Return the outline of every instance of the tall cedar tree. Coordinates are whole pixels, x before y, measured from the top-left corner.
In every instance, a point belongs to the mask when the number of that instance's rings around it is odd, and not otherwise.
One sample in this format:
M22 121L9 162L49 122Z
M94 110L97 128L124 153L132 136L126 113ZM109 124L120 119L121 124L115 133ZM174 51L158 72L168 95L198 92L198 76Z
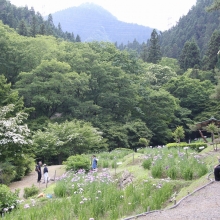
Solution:
M18 31L19 34L25 36L29 35L28 34L26 23L25 23L24 19L22 19L19 24Z
M188 68L192 68L196 65L200 66L201 61L200 56L200 52L199 48L196 43L195 41L189 42L191 41L187 41L184 45L183 49L180 55L179 60L180 68L186 71Z
M147 47L146 43L143 43L141 49L140 56L144 62L147 62L148 55L147 57L148 54L147 53Z
M76 42L81 42L81 39L79 35L77 34L76 38Z
M209 70L214 70L215 67L218 60L217 54L220 48L220 31L215 30L212 35L208 46L208 51L207 49L206 55L204 59L204 69Z
M159 37L155 29L154 29L151 34L150 42L149 53L147 58L147 62L148 62L156 64L160 62L162 58L162 54L160 48L159 41Z

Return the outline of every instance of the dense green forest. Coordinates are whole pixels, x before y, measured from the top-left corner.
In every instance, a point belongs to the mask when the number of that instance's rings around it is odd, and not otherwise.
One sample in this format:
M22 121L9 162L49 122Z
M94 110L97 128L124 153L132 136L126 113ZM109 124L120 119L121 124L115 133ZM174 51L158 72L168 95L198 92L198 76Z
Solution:
M216 53L209 55L216 59L209 59L211 68L203 69L200 64L200 50L194 41L185 43L179 60L166 57L161 53L160 36L154 29L146 49L146 54L142 53L141 60L134 51L120 50L112 43L104 42L92 42L88 43L72 42L50 35L23 36L14 29L0 22L0 121L1 125L0 136L1 147L0 151L1 167L6 167L9 180L20 178L31 169L31 158L41 159L48 163L60 163L70 155L105 150L110 150L120 147L136 150L146 145L162 145L174 141L173 132L177 126L183 126L186 133L186 139L198 137L189 129L195 122L202 121L213 116L220 120L219 105L219 83L218 55L219 46L215 43L218 38L218 33L214 31L208 45L208 51L215 46Z
M34 8L28 9L28 7L17 7L10 3L10 1L6 0L0 0L0 19L4 24L8 25L12 28L13 28L21 35L26 36L30 36L34 37L38 34L43 35L52 35L58 38L62 38L66 40L74 42L74 41L78 41L80 40L80 36L78 34L75 38L73 31L72 33L66 31L66 32L63 31L60 23L56 26L54 25L53 18L51 14L48 15L48 19L44 20L42 16L39 12L35 12Z

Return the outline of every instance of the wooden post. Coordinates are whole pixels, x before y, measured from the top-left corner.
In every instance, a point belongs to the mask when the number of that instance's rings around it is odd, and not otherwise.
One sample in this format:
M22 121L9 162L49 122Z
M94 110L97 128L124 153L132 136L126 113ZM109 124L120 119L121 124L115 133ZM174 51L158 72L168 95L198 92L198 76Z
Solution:
M55 183L56 173L56 169L55 171L54 177L54 181Z
M48 178L47 176L46 184L46 188L47 188L48 182Z
M116 174L116 160L114 161L115 171L115 176Z
M122 188L122 177L120 180L120 191Z
M174 201L174 205L176 205L176 198Z
M151 211L150 210L150 206L147 207L147 212Z

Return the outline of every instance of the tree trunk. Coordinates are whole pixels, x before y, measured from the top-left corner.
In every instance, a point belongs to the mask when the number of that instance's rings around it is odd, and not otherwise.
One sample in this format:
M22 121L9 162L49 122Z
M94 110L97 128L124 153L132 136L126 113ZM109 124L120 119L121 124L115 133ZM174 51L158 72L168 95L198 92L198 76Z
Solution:
M207 141L205 137L203 135L201 130L199 130L199 132L201 136L205 142L206 144L207 142Z

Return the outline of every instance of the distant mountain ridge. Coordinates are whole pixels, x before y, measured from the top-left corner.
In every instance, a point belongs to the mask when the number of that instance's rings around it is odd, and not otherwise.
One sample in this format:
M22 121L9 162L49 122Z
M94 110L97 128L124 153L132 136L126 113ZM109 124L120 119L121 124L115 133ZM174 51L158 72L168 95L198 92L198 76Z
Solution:
M77 7L73 7L53 13L53 21L55 25L61 24L62 30L79 34L82 41L106 41L122 43L126 44L133 41L135 38L139 43L145 42L149 39L153 28L147 27L141 25L123 22L119 20L109 12L100 6L96 5L92 3L85 3Z

